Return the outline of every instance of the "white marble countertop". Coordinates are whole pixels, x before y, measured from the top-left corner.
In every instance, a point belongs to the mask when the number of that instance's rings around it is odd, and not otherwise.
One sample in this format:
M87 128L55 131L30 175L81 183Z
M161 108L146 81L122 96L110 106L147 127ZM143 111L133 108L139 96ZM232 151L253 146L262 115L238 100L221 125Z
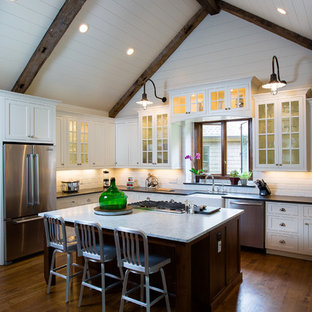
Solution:
M113 229L120 226L143 230L148 236L157 238L188 243L209 232L224 223L242 214L243 210L223 208L219 211L210 215L190 214L178 214L162 212L134 209L132 213L127 215L111 216L102 216L94 214L93 208L98 206L97 203L46 212L46 214L62 216L66 222L73 222L77 220L96 222L104 229L115 230ZM39 217L45 214L40 212Z

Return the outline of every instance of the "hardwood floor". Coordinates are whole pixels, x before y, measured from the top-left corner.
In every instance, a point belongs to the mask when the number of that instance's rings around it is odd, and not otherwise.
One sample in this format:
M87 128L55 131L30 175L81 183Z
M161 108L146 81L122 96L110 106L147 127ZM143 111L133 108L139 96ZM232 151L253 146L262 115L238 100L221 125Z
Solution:
M216 312L230 312L234 311L251 312L275 312L279 311L288 312L305 312L312 311L312 262L256 253L248 251L242 251L242 257L243 283L231 292L224 302L219 306ZM77 305L80 288L79 281L73 283L70 304L65 305L65 281L57 277L57 285L52 287L50 296L46 294L46 286L43 276L43 256L39 255L33 258L27 259L8 266L0 266L0 311L50 312L55 311L101 311L101 300L98 292L85 289L85 295L83 301L83 306L79 309ZM120 289L107 292L107 312L115 312L119 310ZM140 309L135 305L128 303L125 306L125 312L145 311ZM161 312L166 311L164 301L152 308L152 312ZM174 301L170 299L172 306Z

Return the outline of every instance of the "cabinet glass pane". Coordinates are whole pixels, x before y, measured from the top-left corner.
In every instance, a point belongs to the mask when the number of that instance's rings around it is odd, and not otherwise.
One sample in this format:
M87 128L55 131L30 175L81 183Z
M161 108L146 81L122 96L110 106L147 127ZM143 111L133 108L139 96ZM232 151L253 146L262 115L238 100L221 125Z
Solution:
M274 118L274 105L272 102L271 104L267 104L267 118Z
M142 119L142 127L145 128L147 127L147 116L143 116Z
M299 164L299 150L292 150L291 152L291 156L292 164Z
M196 99L196 94L192 94L191 97L191 104L196 104L197 100Z
M200 104L199 102L199 111L202 111L200 112L204 111L204 105L202 101Z
M266 136L264 135L260 135L259 138L259 148L266 148Z
M168 116L169 115L165 114L163 116L163 125L166 126L167 126L168 122Z
M299 148L299 134L292 134L291 137L291 148Z
M147 163L147 152L143 152L143 163Z
M197 112L197 103L191 103L191 112L194 112L192 113Z
M266 117L265 112L265 106L266 105L262 104L258 106L258 111L259 119L264 119Z
M152 129L150 128L148 128L148 139L152 139Z
M298 116L299 118L299 102L297 101L292 101L291 104L291 116Z
M273 150L268 150L268 164L274 164L275 162L275 151Z
M185 105L181 105L180 108L180 112L181 114L185 114L186 110Z
M148 116L148 127L152 127L152 116Z
M274 148L275 146L274 142L275 136L274 134L270 135L267 135L267 147L270 148Z
M157 124L158 128L160 126L162 126L162 115L157 115Z
M158 151L162 150L163 145L162 144L162 140L160 139L158 140L157 141L157 149Z
M163 141L163 148L164 150L168 150L168 141L169 140L165 139Z
M158 152L157 155L157 163L162 163L162 152Z
M259 120L259 134L263 134L266 133L266 121L264 120Z
M162 132L163 128L162 127L158 127L157 130L157 138L162 138L163 136L163 130Z
M267 133L274 133L274 120L267 120Z
M289 118L283 118L282 121L282 131L283 133L287 133L290 132L290 125Z
M291 118L291 132L299 132L299 117L293 117L295 118Z
M290 135L288 134L283 134L282 137L282 148L289 148L290 146Z
M168 129L169 128L165 127L163 129L163 138L168 138Z
M259 164L266 164L266 150L259 150Z
M148 163L152 163L152 152L148 152Z
M168 152L163 152L163 163L166 164L168 163Z
M179 111L179 106L174 106L174 114L179 114L180 110Z
M148 151L152 151L152 140L148 140Z
M144 128L142 130L142 137L143 139L147 139L147 130L148 129Z
M290 164L290 150L282 150L282 164Z
M142 149L143 151L147 151L147 141L145 140L143 140L142 145Z
M282 116L285 117L289 116L289 112L290 112L289 108L290 104L289 102L282 102Z
M174 107L175 106L179 105L179 97L174 97L173 100Z

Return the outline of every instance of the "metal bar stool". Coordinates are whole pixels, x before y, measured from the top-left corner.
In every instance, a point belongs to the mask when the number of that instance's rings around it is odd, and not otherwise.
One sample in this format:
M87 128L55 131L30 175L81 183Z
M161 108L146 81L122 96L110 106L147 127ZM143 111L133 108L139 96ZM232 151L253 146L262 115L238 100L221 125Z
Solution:
M102 312L105 312L105 291L121 283L123 278L123 272L121 268L119 268L120 272L120 277L109 273L105 273L105 268L104 264L115 259L116 257L116 250L115 246L104 245L103 240L103 235L102 230L99 224L95 223L80 221L75 221L75 230L77 239L78 253L79 256L83 256L85 261L82 280L79 300L78 307L82 306L81 305L83 295L84 287L85 286L98 291L102 292ZM86 278L86 274L88 273L89 269L88 265L88 261L95 262L99 262L101 266L101 273L95 275L90 277ZM91 280L100 276L101 278L101 287L98 287L92 284ZM105 276L118 280L118 282L115 282L105 287Z
M75 276L82 273L82 271L77 272L73 275L72 268L74 266L82 268L82 266L72 262L72 253L77 250L77 244L75 236L67 236L66 228L65 223L63 218L59 216L54 216L46 214L44 217L44 224L46 239L47 247L53 247L54 249L52 256L52 259L48 283L47 294L49 294L53 275L66 279L66 303L70 302L69 301L69 284ZM55 257L57 252L60 253L67 253L67 260L66 264L60 266L55 268ZM59 270L65 268L66 266L66 275L56 272Z
M120 308L120 312L122 312L124 307L124 301L128 301L139 305L145 307L147 312L150 312L150 307L163 298L165 298L167 312L171 312L165 277L163 267L172 261L170 258L166 258L154 255L149 255L148 246L148 239L146 235L143 231L130 229L128 228L120 227L115 229L114 233L116 248L118 266L126 268L126 272L124 277L121 301ZM128 276L130 272L140 274L141 278L141 284L127 291ZM163 289L150 286L149 275L160 271L163 285ZM140 287L140 301L128 296L131 293ZM150 291L151 289L162 294L150 302ZM144 286L145 288L146 300L143 302L144 292ZM144 283L144 276L145 278L145 286Z

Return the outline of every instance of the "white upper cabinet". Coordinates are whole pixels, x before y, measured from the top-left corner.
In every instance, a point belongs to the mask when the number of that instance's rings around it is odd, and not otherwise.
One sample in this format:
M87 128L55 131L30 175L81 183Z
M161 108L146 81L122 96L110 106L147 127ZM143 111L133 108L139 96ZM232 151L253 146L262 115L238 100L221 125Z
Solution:
M140 152L141 154L140 159L141 167L156 168L181 168L181 132L180 125L170 123L169 116L169 111L168 107L154 107L144 111L139 111L140 147ZM174 141L174 145L170 143Z
M110 118L85 117L78 114L72 114L71 116L66 113L58 112L58 115L56 119L56 165L57 169L74 169L107 168L115 166L115 121Z
M114 121L108 121L103 122L97 122L97 121L89 123L90 127L89 141L90 147L90 163L91 167L96 168L113 167L115 164L115 125Z
M254 113L254 106L251 94L257 90L261 82L256 77L230 81L212 83L200 86L184 88L177 90L173 90L169 92L170 96L171 118L172 122L199 117L206 117L221 118L230 116L237 117L253 117Z
M139 147L138 124L138 118L133 119L116 119L116 167L121 167L134 168L139 167L140 161Z
M5 110L5 140L11 141L31 143L55 143L55 126L56 106L58 102L41 98L1 91L0 96L4 96Z
M308 170L307 161L307 153L308 149L307 142L307 125L306 102L306 96L307 90L294 90L292 91L282 91L274 96L271 94L261 94L255 95L256 111L254 126L254 143L255 170L304 171Z
M170 94L171 113L172 121L177 121L186 119L192 117L197 117L206 114L206 109L204 105L205 101L205 89L199 89L193 88L195 89L186 88L188 89L178 90L171 93Z

